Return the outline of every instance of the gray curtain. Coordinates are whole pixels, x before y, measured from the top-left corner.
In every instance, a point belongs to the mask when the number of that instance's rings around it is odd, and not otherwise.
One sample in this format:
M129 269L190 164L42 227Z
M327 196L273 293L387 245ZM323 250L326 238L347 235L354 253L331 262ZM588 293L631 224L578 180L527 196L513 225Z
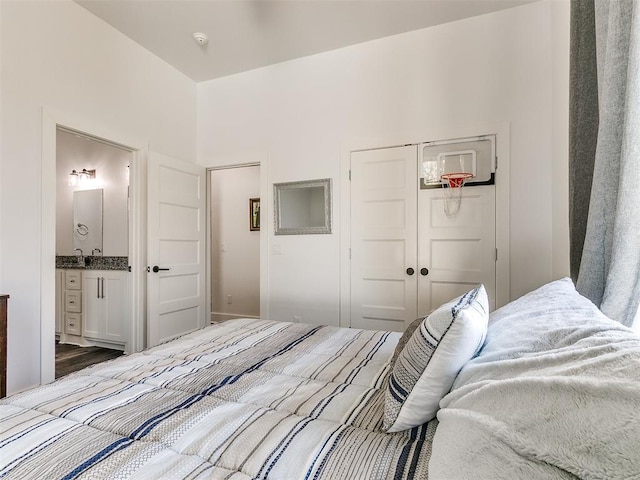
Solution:
M588 180L589 163L593 163L590 196L585 234L576 286L581 293L593 301L609 317L631 327L640 305L640 0L573 0L572 5L572 35L578 33L584 36L572 37L572 54L581 52L582 65L577 58L572 58L572 89L579 88L580 77L589 82L590 87L579 95L588 95L595 98L579 100L572 94L570 152L572 208L572 251L577 257L580 242L576 216L586 213L577 202L583 202L585 185L579 184ZM597 61L597 92L592 88L593 65L589 62L594 49ZM592 161L589 143L594 121L597 125L595 153ZM594 113L581 102L597 105L599 121L593 118ZM595 42L587 40L588 30L593 30ZM582 77L577 69L581 66L588 68ZM582 138L587 143L583 146L574 145Z
M587 220L593 175L598 129L598 92L596 50L595 43L595 10L593 0L573 1L571 5L571 15L570 88L569 175L570 269L572 279L577 282L587 225Z

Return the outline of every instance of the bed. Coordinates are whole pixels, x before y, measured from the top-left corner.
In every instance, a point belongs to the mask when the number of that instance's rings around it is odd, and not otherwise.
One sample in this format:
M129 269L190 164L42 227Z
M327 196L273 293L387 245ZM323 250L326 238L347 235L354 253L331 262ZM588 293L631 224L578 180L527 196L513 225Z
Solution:
M81 478L102 479L357 479L640 478L640 337L603 316L589 301L579 296L567 278L549 284L490 314L481 340L437 400L432 419L407 427L389 428L388 414L392 385L406 382L401 366L416 335L289 323L264 320L239 319L216 324L154 348L88 368L49 384L1 400L0 478L25 479Z

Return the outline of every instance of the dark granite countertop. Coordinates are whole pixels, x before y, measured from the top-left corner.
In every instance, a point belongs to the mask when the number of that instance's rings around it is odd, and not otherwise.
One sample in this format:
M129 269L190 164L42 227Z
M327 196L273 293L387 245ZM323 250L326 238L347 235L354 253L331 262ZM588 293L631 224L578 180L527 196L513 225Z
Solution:
M71 269L94 270L128 270L128 256L83 256L84 263L78 263L78 256L56 256L56 269Z

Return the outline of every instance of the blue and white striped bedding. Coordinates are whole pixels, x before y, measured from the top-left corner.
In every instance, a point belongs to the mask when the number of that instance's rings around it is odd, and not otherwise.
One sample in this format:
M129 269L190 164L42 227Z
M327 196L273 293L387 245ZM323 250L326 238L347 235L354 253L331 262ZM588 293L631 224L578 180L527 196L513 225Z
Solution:
M258 478L281 479L392 479L425 478L436 422L391 435L381 432L385 384L389 369L388 361L401 334L258 320L241 319L215 325L148 350L89 368L49 384L0 401L2 432L0 439L0 478L23 479L217 479L238 480Z

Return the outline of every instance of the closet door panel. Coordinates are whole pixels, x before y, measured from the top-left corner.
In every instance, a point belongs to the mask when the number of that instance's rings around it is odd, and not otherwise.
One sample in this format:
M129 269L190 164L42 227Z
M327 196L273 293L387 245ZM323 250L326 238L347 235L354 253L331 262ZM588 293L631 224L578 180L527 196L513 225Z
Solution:
M418 212L418 243L419 269L428 268L428 275L419 275L418 315L427 315L440 305L462 294L481 283L485 285L489 299L491 309L495 308L495 186L475 186L463 188L459 211L454 215L445 215L445 197L442 189L421 190L418 194L419 201Z
M417 146L408 146L352 153L351 161L351 237L352 241L351 256L351 326L355 328L402 331L416 316L417 303L416 298L417 277L416 273L417 239L416 215L417 199Z

